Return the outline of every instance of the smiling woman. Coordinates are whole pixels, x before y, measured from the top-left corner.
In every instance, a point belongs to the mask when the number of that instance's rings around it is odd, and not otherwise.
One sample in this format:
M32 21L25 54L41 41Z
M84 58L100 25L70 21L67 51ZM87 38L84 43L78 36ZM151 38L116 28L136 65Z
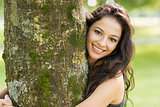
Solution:
M108 17L110 16L106 17L105 17L98 21L93 24L90 28L88 34L87 44L87 48L89 53L90 59L95 62L97 60L100 58L101 58L110 54L116 47L119 41L121 36L121 32L122 30L121 26L114 17Z
M85 92L85 99L78 105L75 107L124 107L126 102L124 101L128 99L128 93L129 87L130 89L133 84L134 87L133 71L130 65L130 62L132 58L134 50L134 45L132 41L133 28L132 28L128 14L124 8L118 5L105 5L98 8L90 14L88 14L87 19L87 23L86 48L86 57L88 60L89 69L88 76L87 86ZM130 79L127 78L130 76Z

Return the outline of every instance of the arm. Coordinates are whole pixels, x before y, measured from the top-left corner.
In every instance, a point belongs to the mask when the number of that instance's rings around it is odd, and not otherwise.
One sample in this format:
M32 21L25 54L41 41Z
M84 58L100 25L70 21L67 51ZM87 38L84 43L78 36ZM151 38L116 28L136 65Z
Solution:
M6 94L8 93L8 89L7 86L5 87L1 90L0 91L0 99L3 99Z
M105 107L110 104L118 104L122 101L124 93L124 84L123 77L121 74L121 76L107 80L100 84L90 96L85 100L76 106L77 107Z
M0 107L14 107L12 105L12 101L11 100L7 94L8 93L8 89L7 86L5 87L1 90L0 91Z

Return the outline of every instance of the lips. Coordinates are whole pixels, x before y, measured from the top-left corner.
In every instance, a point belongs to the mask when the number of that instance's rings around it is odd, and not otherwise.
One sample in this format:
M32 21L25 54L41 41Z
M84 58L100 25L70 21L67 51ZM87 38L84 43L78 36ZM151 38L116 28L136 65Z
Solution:
M93 44L92 45L93 51L99 54L104 52L105 50L102 49Z

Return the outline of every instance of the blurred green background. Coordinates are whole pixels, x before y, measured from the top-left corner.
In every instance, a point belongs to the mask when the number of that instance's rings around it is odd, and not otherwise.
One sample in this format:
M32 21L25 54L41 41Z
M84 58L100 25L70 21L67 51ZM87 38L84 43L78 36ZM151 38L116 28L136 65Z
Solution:
M134 90L130 92L130 96L129 96L132 100L134 104L134 107L159 107L160 105L160 74L159 76L160 68L160 1L158 0L115 0L116 2L117 3L123 6L128 10L131 20L131 22L135 29L134 39L136 46L135 52L135 56L132 62L132 65L134 69L135 73L135 81L136 85ZM0 89L1 89L6 85L5 82L5 72L4 63L1 57L3 52L3 42L4 38L3 33L3 25L4 21L3 14L3 0L0 0ZM91 11L98 7L100 5L106 4L106 0L86 0L86 5L87 11ZM128 107L131 107L131 104L128 104Z

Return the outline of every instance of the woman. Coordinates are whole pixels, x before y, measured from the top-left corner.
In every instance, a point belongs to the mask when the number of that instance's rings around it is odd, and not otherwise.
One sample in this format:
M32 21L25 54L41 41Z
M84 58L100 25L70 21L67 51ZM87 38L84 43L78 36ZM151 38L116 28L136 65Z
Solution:
M98 8L90 14L87 15L87 26L86 49L86 57L88 60L88 64L89 68L87 86L85 92L85 99L79 104L75 107L123 107L125 104L125 97L124 97L126 94L126 99L128 99L128 91L130 87L131 83L133 79L133 71L130 66L130 62L132 58L134 50L134 45L132 41L132 36L133 30L131 25L130 22L128 14L123 8L117 5L105 5ZM2 104L7 105L6 103L9 100L1 99L0 104ZM130 79L128 79L128 74L130 75ZM11 104L7 104L10 106L11 106ZM134 85L134 80L133 83Z
M130 85L134 85L133 76L133 71L129 64L132 58L134 50L134 45L132 41L133 28L131 26L128 14L125 10L125 9L117 5L105 5L103 6L98 8L89 15L87 17L87 26L86 49L86 57L88 60L89 69L88 76L88 82L85 95L85 100L75 107L123 107L125 104L125 93L126 95L126 99L128 99L128 92ZM128 79L127 74L130 74L130 79ZM130 83L133 82L133 84ZM126 89L125 87L126 84Z

